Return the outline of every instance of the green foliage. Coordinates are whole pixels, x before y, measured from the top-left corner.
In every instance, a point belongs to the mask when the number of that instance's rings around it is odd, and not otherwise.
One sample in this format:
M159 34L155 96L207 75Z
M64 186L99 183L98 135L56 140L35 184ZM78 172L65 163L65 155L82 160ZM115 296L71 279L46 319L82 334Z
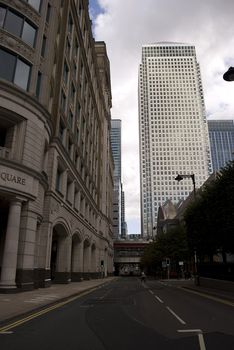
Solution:
M199 255L213 255L219 250L227 252L234 253L234 162L231 162L221 170L221 174L210 184L205 187L202 192L198 194L196 199L187 209L184 216L189 246L192 252L192 250L196 249Z
M183 227L179 225L179 227L171 230L164 234L158 235L154 241L148 245L144 252L141 262L142 267L147 268L151 272L155 271L161 268L163 259L164 260L169 257L172 262L177 263L182 260L183 261L189 259L189 252L186 233Z

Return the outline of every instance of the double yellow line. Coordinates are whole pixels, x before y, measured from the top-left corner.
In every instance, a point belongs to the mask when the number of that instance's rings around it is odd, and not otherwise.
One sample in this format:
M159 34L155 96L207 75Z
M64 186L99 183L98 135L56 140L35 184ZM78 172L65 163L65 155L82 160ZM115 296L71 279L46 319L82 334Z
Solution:
M87 294L88 294L98 288L100 287L95 287L91 289L83 292L62 302L58 302L58 303L40 311L34 313L26 317L9 324L0 328L0 334L8 331L29 321L40 316L45 314L51 311L61 307Z

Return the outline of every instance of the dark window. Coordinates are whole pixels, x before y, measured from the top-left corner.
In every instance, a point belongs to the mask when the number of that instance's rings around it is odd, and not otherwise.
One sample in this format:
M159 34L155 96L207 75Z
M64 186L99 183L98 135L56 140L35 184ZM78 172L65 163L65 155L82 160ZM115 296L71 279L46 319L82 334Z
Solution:
M41 56L44 57L45 56L46 42L46 38L47 37L43 36L42 46L41 51Z
M65 113L66 107L66 96L62 90L61 95L61 103L60 101L61 110L64 114Z
M68 24L68 33L72 34L70 33L72 33L73 21L71 15L69 15Z
M12 82L14 77L15 66L16 64L16 56L13 55L1 49L0 50L0 76L1 78Z
M28 3L38 11L40 11L40 8L41 0L28 0Z
M63 125L60 123L59 128L59 137L61 141L63 141L63 137L64 129Z
M50 4L48 4L46 18L46 22L48 23L50 18L51 8Z
M29 24L25 21L23 29L22 38L26 43L32 46L34 46L35 39L36 33L36 29Z
M58 167L57 171L56 180L56 190L59 191L60 191L61 187L62 173L62 172Z
M0 50L0 78L7 80L14 83L19 86L25 90L27 90L29 81L30 73L31 68L29 64L26 63L19 58L17 56L10 53L1 49Z
M26 64L21 60L18 57L17 59L16 70L15 72L14 83L19 86L25 90L27 90L28 86L29 77L30 71L30 66Z
M73 129L73 115L71 111L69 111L68 122L70 128Z
M24 22L23 18L10 11L7 11L4 27L4 29L8 30L11 33L15 35L20 37L22 32L23 22Z
M32 46L34 46L35 39L36 33L36 28L35 28L23 17L13 12L8 8L4 8L0 6L0 27L2 27L9 32L16 36L21 38L28 44Z
M63 76L63 80L65 84L67 84L68 78L68 74L69 70L67 65L65 61L64 65Z
M41 84L41 79L42 75L41 72L38 72L37 82L36 89L36 95L39 99L40 94Z
M0 27L3 27L4 25L4 21L6 13L6 8L0 7Z

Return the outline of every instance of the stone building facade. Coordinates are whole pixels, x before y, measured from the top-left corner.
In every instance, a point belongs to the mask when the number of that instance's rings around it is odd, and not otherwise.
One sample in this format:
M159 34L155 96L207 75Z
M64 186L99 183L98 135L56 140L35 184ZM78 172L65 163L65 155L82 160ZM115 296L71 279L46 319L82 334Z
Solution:
M111 94L109 62L104 42L95 42L92 33L87 0L7 0L0 2L0 290L7 292L49 286L51 282L64 283L111 274L113 270L112 213L113 171L113 162L110 144L110 120Z

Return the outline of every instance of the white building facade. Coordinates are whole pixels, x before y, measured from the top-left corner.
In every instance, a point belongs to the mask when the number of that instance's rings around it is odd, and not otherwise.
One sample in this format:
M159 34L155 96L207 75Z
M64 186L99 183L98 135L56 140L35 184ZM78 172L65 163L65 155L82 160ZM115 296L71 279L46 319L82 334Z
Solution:
M206 116L200 70L193 45L177 43L163 43L143 45L142 52L142 60L139 70L139 117L140 151L141 199L141 224L143 237L148 238L152 237L156 232L155 228L159 206L169 199L174 203L187 197L194 188L190 177L178 183L174 180L178 174L189 175L194 174L196 184L199 188L212 171Z
M110 118L111 98L110 71L105 42L94 42L88 10L88 0L69 0L65 1L51 0L6 0L0 4L0 193L0 291L9 292L48 286L52 283L66 283L113 274L113 239L112 224L113 164L110 142Z

